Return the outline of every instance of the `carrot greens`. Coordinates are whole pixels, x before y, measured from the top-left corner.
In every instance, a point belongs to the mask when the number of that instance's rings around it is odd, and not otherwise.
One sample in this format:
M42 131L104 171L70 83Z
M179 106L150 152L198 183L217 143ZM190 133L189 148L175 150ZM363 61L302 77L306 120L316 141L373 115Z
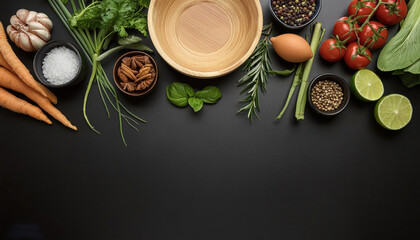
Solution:
M115 88L110 82L102 66L100 61L114 52L121 49L134 49L146 51L153 51L141 42L141 38L129 36L126 29L136 29L147 37L147 16L141 11L148 7L150 0L96 0L88 4L83 0L70 0L70 7L66 6L67 1L61 0L47 0L65 26L76 41L92 65L92 72L88 84L83 103L83 112L86 122L93 131L99 133L90 122L87 115L87 103L90 90L95 82L109 118L110 114L106 100L118 113L120 133L124 144L126 143L123 132L123 123L124 121L138 131L135 125L139 122L144 122L146 121L130 112L119 100ZM113 39L118 39L119 46L115 48L108 50L110 43Z

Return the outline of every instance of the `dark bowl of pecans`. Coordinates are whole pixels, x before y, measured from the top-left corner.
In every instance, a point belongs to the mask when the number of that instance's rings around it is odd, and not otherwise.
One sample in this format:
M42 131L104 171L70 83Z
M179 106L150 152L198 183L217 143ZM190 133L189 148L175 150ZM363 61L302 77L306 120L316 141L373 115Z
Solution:
M113 76L115 83L120 90L124 93L131 96L142 96L150 92L154 87L157 81L158 76L158 72L157 65L153 58L149 55L143 52L139 51L132 51L123 55L119 58L115 64L113 72Z
M312 22L318 15L321 9L322 4L320 0L269 0L270 11L275 19L282 25L287 28L292 29L300 29L306 26Z
M338 76L333 74L328 73L317 76L310 84L308 88L308 100L313 110L318 113L325 116L330 116L335 115L343 111L346 107L350 99L350 89L348 84L345 80Z

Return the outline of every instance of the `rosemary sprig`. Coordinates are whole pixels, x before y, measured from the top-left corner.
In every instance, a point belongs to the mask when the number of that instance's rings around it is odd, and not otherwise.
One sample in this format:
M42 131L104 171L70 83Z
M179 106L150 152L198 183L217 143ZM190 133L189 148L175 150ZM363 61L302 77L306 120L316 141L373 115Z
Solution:
M243 70L248 72L238 82L238 86L245 86L241 93L242 94L246 92L247 96L242 100L239 101L242 103L249 103L240 109L237 113L248 112L247 117L252 121L254 115L259 119L258 113L256 113L260 111L259 100L259 92L266 92L266 88L267 78L268 72L272 72L271 63L268 47L272 45L269 40L272 30L272 22L268 25L263 26L262 33L263 38L258 42L257 47L245 63Z

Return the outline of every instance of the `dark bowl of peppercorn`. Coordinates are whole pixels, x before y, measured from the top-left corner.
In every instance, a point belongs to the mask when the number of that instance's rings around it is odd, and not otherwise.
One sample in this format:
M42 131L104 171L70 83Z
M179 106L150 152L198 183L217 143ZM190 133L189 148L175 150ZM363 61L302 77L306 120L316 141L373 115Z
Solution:
M318 15L321 9L321 0L269 0L270 11L275 19L282 25L287 28L292 29L300 29L306 26L312 22Z
M333 74L328 73L317 76L310 84L308 88L308 100L311 107L314 111L322 115L326 116L330 116L335 115L343 111L346 107L350 99L350 89L348 83L342 78L338 76Z

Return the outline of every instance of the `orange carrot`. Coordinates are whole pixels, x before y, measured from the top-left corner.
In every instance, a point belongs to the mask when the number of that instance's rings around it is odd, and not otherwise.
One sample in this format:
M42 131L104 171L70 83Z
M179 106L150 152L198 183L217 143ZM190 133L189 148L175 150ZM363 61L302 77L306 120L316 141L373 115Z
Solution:
M47 93L42 89L30 73L28 69L25 66L18 58L16 55L8 42L4 27L1 21L0 22L0 51L6 61L12 68L14 73L20 77L26 84L42 94L43 96L48 97Z
M0 54L0 66L2 66L10 71L14 72L13 71L13 69L11 67L6 61L1 53Z
M58 101L56 96L49 90L44 86L41 83L37 82L37 86L38 84L39 86L47 95L47 97L51 103L56 104L57 104Z
M42 111L41 109L19 98L8 92L2 88L0 88L0 106L15 112L27 115L39 120L43 121L49 124L53 124L52 123L48 118Z
M38 82L37 81L37 85L46 93L48 98L53 104L57 104L57 97L50 91L44 86ZM0 51L0 66L2 66L11 72L14 73L13 69L12 68L6 61Z
M57 120L61 122L63 125L68 127L74 130L78 129L73 125L70 122L59 110L52 105L50 101L39 93L28 86L20 79L14 74L8 71L7 69L0 67L0 87L4 87L23 94L38 104L42 109L48 113Z

